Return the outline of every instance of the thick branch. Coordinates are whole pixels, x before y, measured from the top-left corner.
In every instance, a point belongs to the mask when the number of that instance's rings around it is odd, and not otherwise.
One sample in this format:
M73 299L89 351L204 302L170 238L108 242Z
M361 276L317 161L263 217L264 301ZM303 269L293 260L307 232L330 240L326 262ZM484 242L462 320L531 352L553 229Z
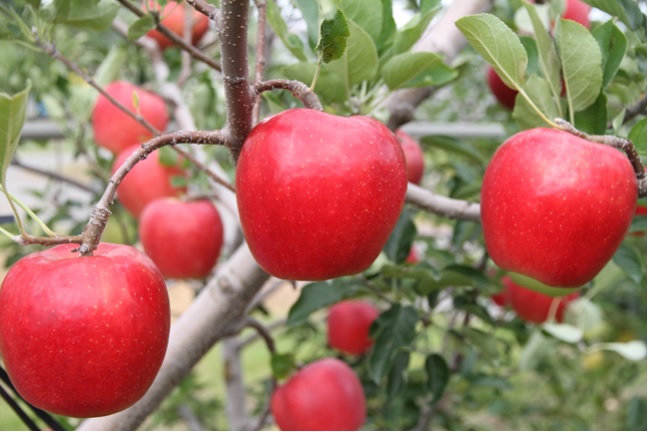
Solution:
M434 194L409 182L405 201L427 211L443 216L454 219L466 220L480 222L480 208L479 204L461 200L446 197Z
M219 33L223 63L222 69L227 110L227 121L225 129L228 146L232 154L234 161L237 161L244 141L252 127L252 112L256 95L248 79L247 37L249 1L231 0L223 0L221 8L222 24Z
M159 16L155 13L154 16L156 23L156 29L165 36L172 41L182 49L188 52L192 57L201 62L218 71L221 71L221 65L203 53L202 51L191 44L186 42L185 41L159 22ZM140 9L126 0L116 0L140 18L141 17L145 16L146 12Z

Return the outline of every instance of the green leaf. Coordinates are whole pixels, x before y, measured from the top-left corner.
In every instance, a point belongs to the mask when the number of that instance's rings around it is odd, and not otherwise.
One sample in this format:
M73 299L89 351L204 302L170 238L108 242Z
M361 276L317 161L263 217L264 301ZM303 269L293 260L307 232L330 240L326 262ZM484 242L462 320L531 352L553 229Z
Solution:
M132 41L134 41L145 35L148 31L152 30L155 26L155 21L153 15L149 14L146 14L133 22L129 27L127 33L127 38Z
M582 340L583 336L583 331L579 328L575 326L569 324L555 323L544 323L541 328L547 333L557 339L564 342L572 344L576 343Z
M428 27L432 19L440 9L440 7L434 7L421 14L416 14L400 29L396 33L392 47L388 51L387 56L396 55L408 51L417 42Z
M595 102L587 108L579 112L575 113L575 126L580 130L587 133L596 135L599 134L605 134L607 127L608 109L607 96L602 92L601 92Z
M530 17L534 31L534 38L537 44L539 53L538 60L539 67L543 75L547 81L554 99L558 104L558 99L562 89L562 85L560 75L560 64L554 43L539 15L535 6L527 2L523 2L523 5ZM560 109L559 104L556 108Z
M382 73L383 79L390 90L394 90L402 88L418 87L437 86L448 83L457 77L457 71L448 66L439 55L429 52L408 52L394 56L383 66Z
M379 37L376 41L377 50L381 52L385 50L386 46L390 45L394 39L396 28L396 24L393 15L392 4L392 0L381 0L383 10L382 11L382 20L381 31Z
M492 336L485 332L476 328L470 327L464 327L456 331L463 339L476 348L485 356L492 359L498 357L498 352L497 347L493 340Z
M603 76L601 67L602 57L600 47L592 35L585 27L571 20L560 19L556 27L556 42L562 66L566 96L570 110L573 113L583 110L595 102L601 91Z
M128 59L128 51L121 46L115 45L110 50L97 69L94 76L95 81L101 86L105 86L117 79L125 64Z
M282 16L278 6L274 1L266 2L267 8L267 20L275 33L279 38L287 49L300 61L307 62L307 59L302 42L298 37L290 32Z
M626 419L626 430L633 431L643 431L647 430L647 405L645 397L635 396L628 402L628 409Z
M317 43L319 34L319 7L318 2L310 0L296 0L296 6L300 9L303 19L306 24L309 44L311 47L315 47Z
M321 58L324 63L328 63L341 58L345 52L347 45L347 41L351 34L347 20L343 12L338 9L332 19L324 19L320 27L320 39L316 49Z
M483 157L475 148L458 138L450 136L428 135L420 138L420 142L426 147L432 147L457 154L465 156L483 165Z
M594 345L590 349L601 349L615 352L625 358L632 361L639 361L646 358L646 346L645 342L638 340L631 341L625 342L603 343Z
M376 44L382 34L383 14L383 0L339 0L338 7L343 11L345 16L367 32L371 37Z
M586 297L580 297L570 302L565 309L564 317L564 321L566 324L570 324L580 329L585 333L595 329L603 324L604 322L603 312L600 306L594 303Z
M404 209L399 217L399 219L388 240L383 250L391 261L397 263L401 263L405 261L411 249L413 240L414 240L417 234L416 227L412 219L411 213L408 209Z
M535 369L543 359L552 355L553 349L553 345L552 340L544 336L540 330L535 329L524 346L520 355L519 360L520 369L524 370Z
M347 48L339 59L332 61L329 65L342 79L348 88L363 81L372 79L376 74L378 66L378 57L375 45L372 39L365 31L352 21L348 19L348 26L350 31L350 35L347 41Z
M297 368L296 360L293 353L287 353L283 354L279 353L274 353L276 354L272 354L270 360L272 373L274 378L278 380L281 380L291 375Z
M313 312L338 302L347 297L352 295L354 291L349 289L349 287L340 283L316 282L304 286L298 299L289 310L287 321L287 325L298 325L306 321Z
M328 65L322 65L320 71L314 90L323 104L342 103L348 99L347 90L345 84L339 75L330 69ZM311 83L315 74L316 68L315 64L304 62L298 63L286 66L281 69L286 78L303 82L304 83Z
M526 52L517 35L502 21L493 15L487 14L479 14L466 16L456 21L456 25L467 39L469 43L495 70L507 86L517 89L523 85L525 80L525 73L528 60Z
M12 96L0 91L0 184L4 185L6 178L6 172L12 160L18 145L26 114L27 106L32 84L28 81L25 89L17 93Z
M612 19L604 24L594 29L591 33L597 41L600 47L602 56L603 80L602 84L603 88L606 88L617 72L626 53L628 44L627 38L621 30L616 25Z
M583 1L607 13L612 16L617 17L625 24L634 30L644 27L645 28L646 19L644 14L642 13L636 0L585 0Z
M552 119L560 116L560 112L557 107L552 96L550 86L546 80L536 75L531 75L523 87L524 91L534 104L547 118ZM532 105L519 93L516 98L515 106L512 115L521 129L528 129L540 126L546 126L545 122L532 107Z
M57 13L55 17L54 22L82 29L98 31L103 31L109 29L119 10L120 6L119 4L110 0L62 0L57 6Z
M432 394L433 398L432 402L435 403L440 400L447 385L450 377L450 370L444 358L440 354L434 353L428 356L425 361L425 370L427 374L427 386Z
M418 322L418 316L416 310L410 306L403 306L399 304L394 304L391 308L383 312L374 322L371 329L371 334L375 341L370 352L368 357L369 373L372 380L378 384L390 369L394 359L399 351L404 350L409 350L411 343L416 335L416 325Z
M394 359L388 376L387 387L387 395L389 400L395 399L402 390L407 381L407 376L406 372L410 361L410 353L407 351L398 351Z
M644 272L641 254L636 248L631 247L626 244L622 244L616 252L613 257L614 262L629 276L632 281L639 283L642 279L644 275Z
M647 152L646 147L647 133L646 118L644 117L634 125L628 135L628 139L632 142L640 156L645 160Z

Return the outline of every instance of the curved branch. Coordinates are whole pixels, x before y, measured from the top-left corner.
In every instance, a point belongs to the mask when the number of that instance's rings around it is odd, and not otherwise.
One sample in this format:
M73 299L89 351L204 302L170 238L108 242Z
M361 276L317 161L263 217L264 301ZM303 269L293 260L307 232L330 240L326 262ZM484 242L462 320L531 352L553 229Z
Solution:
M424 210L449 218L479 222L480 220L480 205L476 203L450 198L434 194L422 188L411 183L408 183L406 198L406 202L414 205Z
M290 91L293 96L304 104L308 108L314 109L319 111L323 111L323 108L317 96L310 87L300 81L292 80L275 79L257 83L255 86L255 91L258 95L263 92L278 89Z
M89 255L96 249L110 214L109 208L119 185L128 172L141 160L145 159L152 152L164 146L184 143L203 144L224 144L224 137L221 131L208 132L204 131L180 131L156 137L141 145L139 149L133 152L115 172L112 176L104 193L92 211L90 219L82 235L83 241L78 250L81 255Z
M57 172L51 171L27 164L14 157L11 163L11 165L18 167L30 172L34 173L65 183L92 194L96 194L100 192L99 191L70 177L65 176Z

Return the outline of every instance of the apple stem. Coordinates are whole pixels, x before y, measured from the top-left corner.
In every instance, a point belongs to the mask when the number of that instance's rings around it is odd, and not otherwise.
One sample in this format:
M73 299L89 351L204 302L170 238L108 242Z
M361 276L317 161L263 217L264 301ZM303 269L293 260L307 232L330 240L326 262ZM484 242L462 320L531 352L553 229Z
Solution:
M572 124L561 118L553 119L560 129L592 142L598 143L611 146L625 152L635 172L638 183L638 197L646 197L646 170L636 149L633 144L629 139L610 135L591 135L583 132L575 128Z
M157 30L185 51L189 53L192 57L217 71L221 71L221 65L208 56L199 49L195 47L190 43L185 42L182 37L178 36L160 23L159 13L155 12L149 12L154 18ZM217 9L215 12L210 8L204 8L204 2L199 2L202 6L199 8L194 5L198 1L187 2L192 5L195 9L204 14L209 18L217 23L219 23ZM117 0L123 6L139 17L144 17L147 13L128 1L129 0Z
M257 83L255 86L255 91L258 95L266 91L278 89L290 91L292 95L303 103L305 107L323 112L323 108L317 96L310 87L300 81L292 80L275 79Z

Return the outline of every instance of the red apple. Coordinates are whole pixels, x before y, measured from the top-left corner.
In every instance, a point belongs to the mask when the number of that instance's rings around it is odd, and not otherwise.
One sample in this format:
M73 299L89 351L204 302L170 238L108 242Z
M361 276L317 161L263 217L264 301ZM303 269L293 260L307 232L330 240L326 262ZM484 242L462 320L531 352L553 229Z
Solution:
M562 297L552 297L526 288L516 284L508 276L504 276L501 281L508 296L508 301L512 308L520 318L528 322L537 323L542 323L548 320L553 302L557 302L555 316L556 322L562 322L564 311L567 305L572 301L579 297L579 292L574 292Z
M566 8L564 12L562 18L572 20L579 23L587 28L590 28L589 14L591 10L591 6L587 4L580 0L566 0Z
M505 286L503 290L497 293L490 296L491 300L496 304L501 307L505 307L509 305L510 301L508 293Z
M490 90L496 99L501 105L510 110L513 110L515 105L515 101L518 91L507 86L491 66L489 66L487 70L487 79Z
M115 154L119 153L129 146L149 140L154 136L148 129L115 106L104 95L99 95L92 113L92 124L95 140L98 145L107 149ZM112 97L131 111L142 116L147 121L158 130L162 131L166 129L169 120L166 106L164 100L156 94L139 88L130 83L119 80L108 85L104 90Z
M0 351L10 379L20 395L34 406L56 414L81 418L103 416L123 410L141 398L150 386L160 367L166 351L170 325L169 301L163 277L149 258L131 246L100 243L93 256L83 257L71 252L72 245L61 245L26 256L11 267L0 289Z
M294 280L323 280L357 273L366 269L380 253L395 225L402 209L407 185L407 176L403 152L395 135L385 126L376 120L365 116L341 117L309 109L299 108L285 111L257 125L246 139L237 166L236 182L237 198L242 228L253 256L264 270L278 278Z
M166 27L180 38L184 38L184 30L186 21L185 16L185 3L181 2L169 1L159 13L161 19L160 23ZM207 31L209 26L209 18L205 15L191 8L192 22L192 44L197 44L202 38ZM153 29L148 32L147 36L156 40L160 48L164 49L174 45L173 41L169 39L157 30ZM152 8L156 5L153 4L149 6Z
M332 358L324 358L309 364L290 377L285 383L277 388L273 394L271 401L271 412L277 424L281 430L356 430L360 428L366 419L366 402L362 386L356 374L350 367L340 360Z
M157 266L166 278L205 278L217 262L223 242L223 228L220 216L217 210L209 200L189 201L181 201L175 198L164 198L155 200L146 206L140 217L139 231L140 237L144 250Z
M613 255L625 236L634 215L637 196L637 181L633 168L624 154L609 146L590 142L564 131L538 128L517 133L499 147L486 169L481 191L481 218L486 248L494 262L502 269L526 275L552 287L578 287L592 280Z
M162 164L159 159L159 153L156 149L145 159L137 163L135 167L124 177L117 190L117 199L135 218L139 218L146 205L159 198L178 196L186 191L186 187L175 187L172 183L172 178L185 176L184 172L177 166L167 166ZM135 145L126 149L118 155L113 164L112 170L113 174L123 163L139 146Z
M420 262L421 260L420 252L413 246L412 246L408 255L406 259L405 258L405 263L409 264L414 265Z
M353 355L359 355L364 353L370 349L373 344L373 340L369 337L369 331L372 324L379 314L379 311L370 303L358 300L354 301L349 300L340 302L332 306L329 311L327 322L327 336L329 346L342 352Z
M404 153L407 170L408 181L417 185L421 183L424 171L424 156L421 147L418 142L413 139L410 135L401 130L397 130L396 134L401 144Z

